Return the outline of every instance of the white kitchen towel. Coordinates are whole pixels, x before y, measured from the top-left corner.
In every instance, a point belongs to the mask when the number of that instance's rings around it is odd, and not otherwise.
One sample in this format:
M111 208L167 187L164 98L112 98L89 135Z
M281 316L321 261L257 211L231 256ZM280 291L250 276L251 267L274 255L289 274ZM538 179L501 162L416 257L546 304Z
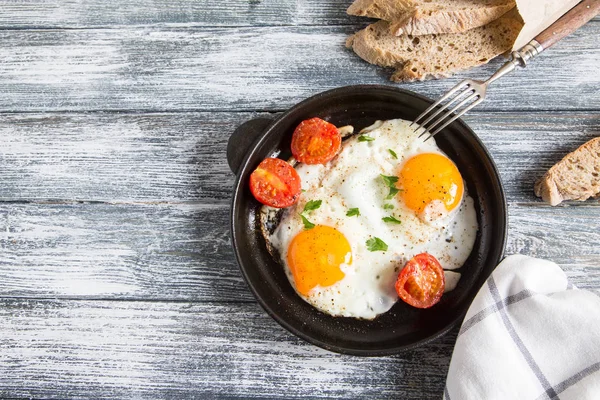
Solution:
M568 281L563 271L554 263L521 255L512 255L502 261L481 289L469 309L460 330L450 364L444 395L444 400L495 399L507 400L568 399L600 399L600 297L597 293L576 289Z

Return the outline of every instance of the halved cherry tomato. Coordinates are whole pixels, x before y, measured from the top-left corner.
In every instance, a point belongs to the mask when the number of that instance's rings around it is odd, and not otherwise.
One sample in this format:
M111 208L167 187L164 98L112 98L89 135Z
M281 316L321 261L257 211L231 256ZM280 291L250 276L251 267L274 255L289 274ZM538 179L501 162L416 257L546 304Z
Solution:
M315 117L301 122L295 130L292 137L291 148L292 153L295 159L306 164L324 164L334 158L339 151L341 146L341 136L336 126L319 118Z
M439 262L435 257L427 253L421 253L409 260L400 273L397 281L395 287L399 297L408 304L418 308L429 308L436 304L444 293L445 283L444 271Z
M250 189L255 198L260 202L271 207L282 208L290 206L296 203L300 197L301 189L301 181L299 176L295 169L288 163L283 160L276 158L267 158L260 163L250 176Z

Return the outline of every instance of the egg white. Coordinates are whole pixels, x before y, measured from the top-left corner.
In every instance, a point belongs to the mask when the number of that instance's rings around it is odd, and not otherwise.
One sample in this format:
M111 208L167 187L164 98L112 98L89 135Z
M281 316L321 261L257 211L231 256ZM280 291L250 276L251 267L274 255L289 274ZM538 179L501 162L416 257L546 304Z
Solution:
M332 226L344 235L350 244L352 252L352 262L340 266L345 278L330 286L313 288L308 296L300 296L319 310L332 315L370 319L389 310L398 299L394 285L400 270L408 260L417 254L427 252L435 256L446 270L462 267L473 247L478 227L473 201L465 189L462 201L455 210L431 222L425 222L402 204L397 195L392 200L385 200L389 190L379 175L396 176L405 160L422 153L436 153L445 155L432 139L426 142L416 138L420 132L413 132L408 121L396 119L375 124L343 142L341 153L326 165L313 165L299 164L296 169L302 180L303 193L297 204L285 210L278 226L266 240L280 253L285 270L291 284L295 287L294 278L286 261L289 244L296 235L305 229L300 214L309 200L323 200L319 209L304 214L312 224ZM366 241L376 236L388 245L388 250L371 252L367 248ZM461 276L455 273L447 275L451 287L455 286ZM398 224L383 222L382 217L393 216L402 222ZM360 216L345 216L349 208L359 208ZM367 135L373 141L359 141L360 135ZM383 209L386 204L392 205L394 209ZM397 158L393 157L389 149L395 152Z

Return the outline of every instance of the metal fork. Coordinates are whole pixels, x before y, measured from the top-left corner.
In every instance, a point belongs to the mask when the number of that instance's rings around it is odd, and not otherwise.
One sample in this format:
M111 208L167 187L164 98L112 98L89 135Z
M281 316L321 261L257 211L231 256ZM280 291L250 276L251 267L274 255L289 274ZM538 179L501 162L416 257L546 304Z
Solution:
M600 1L594 0L584 0L519 50L512 52L510 59L495 73L486 81L468 79L461 82L453 88L415 119L411 126L416 124L415 131L424 128L419 137L429 134L424 141L428 140L437 134L454 121L479 104L485 99L487 88L495 81L519 67L525 67L528 61L566 36L576 30L599 13L600 7ZM450 100L442 107L436 108L446 100ZM444 110L449 110L437 118Z

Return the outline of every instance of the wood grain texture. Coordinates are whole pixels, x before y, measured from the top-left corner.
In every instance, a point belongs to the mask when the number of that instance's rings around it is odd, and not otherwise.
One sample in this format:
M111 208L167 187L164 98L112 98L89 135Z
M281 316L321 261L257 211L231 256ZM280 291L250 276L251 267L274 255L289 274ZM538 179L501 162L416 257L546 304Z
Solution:
M108 26L112 27L138 25L171 24L194 26L238 26L287 25L334 25L354 23L369 20L348 16L345 12L352 0L332 0L328 1L310 0L236 0L222 1L200 0L122 0L117 3L97 0L0 0L0 28L83 28Z
M0 89L0 112L131 110L159 111L222 110L252 111L261 110L284 110L306 97L327 89L359 83L388 84L389 72L366 63L344 47L345 38L360 27L263 27L241 28L178 28L155 27L149 28L62 30L0 30ZM567 38L530 65L495 84L480 110L535 110L540 108L552 110L600 110L600 76L597 72L597 55L599 48L600 22L593 21ZM463 77L481 78L492 74L503 61L498 59L483 67L474 69L451 80L424 82L399 86L436 98Z
M204 204L225 204L229 202L234 179L226 161L226 147L229 136L237 126L256 116L277 117L271 114L227 112L210 113L139 114L7 114L0 116L0 155L2 163L2 182L0 201L56 199L117 202L175 202L198 201ZM562 112L508 113L491 113L476 111L464 118L488 147L497 164L510 202L539 202L533 193L533 183L552 165L569 152L593 137L600 136L600 113ZM599 204L590 201L585 204Z
M441 395L457 331L414 351L394 357L358 358L333 354L308 344L279 327L255 302L236 265L228 234L229 200L234 179L225 160L226 141L235 127L252 117L271 115L323 90L358 83L388 84L389 72L367 64L342 46L347 36L368 24L368 20L344 15L351 0L228 0L121 0L0 0L0 311L0 398L324 398L439 399ZM521 70L494 85L484 106L466 118L494 155L507 190L510 222L507 254L520 253L556 260L578 287L600 289L600 237L597 202L571 203L552 209L533 197L532 182L567 152L600 133L600 79L598 68L600 17L596 19ZM485 78L502 63L498 61L448 80L400 86L436 98L463 77Z
M0 279L3 283L0 290L0 296L26 296L31 297L120 298L217 301L254 301L240 274L231 249L229 237L228 207L185 204L173 205L89 204L56 205L0 204Z
M367 23L368 19L348 16L346 10L353 0L331 0L327 1L311 0L231 0L224 2L205 0L122 0L117 3L98 0L0 0L0 28L10 29L39 28L87 28L91 27L172 24L193 26L302 25L335 25L357 23Z
M40 115L0 115L0 149L3 171L0 199L13 200L59 199L122 202L140 201L153 202L197 201L228 203L234 180L226 161L226 144L229 136L237 126L246 120L253 118L256 113L225 113L193 113L126 115L120 114Z
M247 302L255 302L239 272L229 241L229 209L227 205L213 206L190 204L167 205L111 204L0 204L0 288L0 297L95 299L118 299ZM600 207L536 207L513 204L509 208L509 234L507 254L520 253L552 260L562 265L577 286L600 289L600 230L588 220L597 217Z
M0 397L87 398L182 398L245 398L249 397L272 398L361 398L396 399L400 393L403 399L426 399L439 398L442 391L457 330L419 349L395 357L361 358L334 354L305 343L280 327L255 304L216 304L79 301L0 300L0 393Z

